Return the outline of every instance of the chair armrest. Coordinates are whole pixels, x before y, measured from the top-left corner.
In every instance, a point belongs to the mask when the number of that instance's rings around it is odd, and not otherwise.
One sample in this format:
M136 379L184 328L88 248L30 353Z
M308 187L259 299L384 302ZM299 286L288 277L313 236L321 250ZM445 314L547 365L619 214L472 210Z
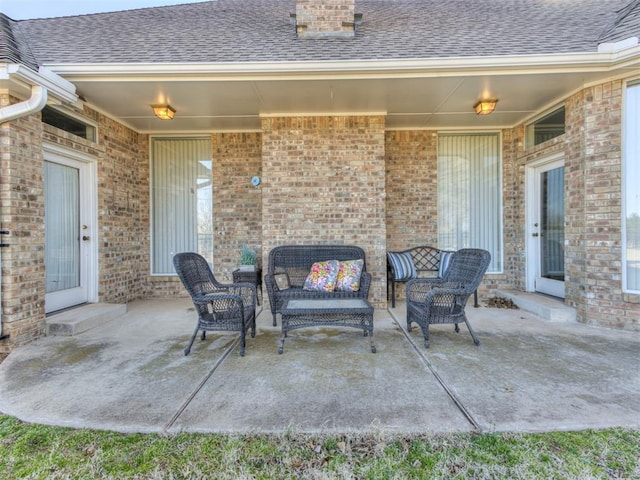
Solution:
M462 284L455 282L444 282L439 278L418 278L407 281L406 294L407 302L425 304L429 301L429 295L433 296L433 295L442 293L453 294L465 294L466 290Z
M266 273L264 277L264 281L265 285L266 286L268 291L277 291L280 289L279 288L276 281L275 280L275 274L270 273Z
M360 290L362 293L363 298L368 299L369 295L370 285L371 287L372 278L371 274L367 272L362 272L360 280Z
M234 300L240 302L242 306L255 309L256 305L257 294L256 285L249 282L240 282L242 283L226 284L219 284L220 290L205 293L197 296L193 299L194 303L204 304L219 300Z

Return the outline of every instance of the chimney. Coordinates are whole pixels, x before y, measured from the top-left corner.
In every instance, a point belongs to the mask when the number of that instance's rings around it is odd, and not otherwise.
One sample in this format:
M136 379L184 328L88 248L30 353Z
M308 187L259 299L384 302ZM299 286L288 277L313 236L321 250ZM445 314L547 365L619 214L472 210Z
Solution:
M291 16L295 18L296 30L299 38L349 37L354 37L355 33L356 18L355 9L355 0L296 0L296 14Z

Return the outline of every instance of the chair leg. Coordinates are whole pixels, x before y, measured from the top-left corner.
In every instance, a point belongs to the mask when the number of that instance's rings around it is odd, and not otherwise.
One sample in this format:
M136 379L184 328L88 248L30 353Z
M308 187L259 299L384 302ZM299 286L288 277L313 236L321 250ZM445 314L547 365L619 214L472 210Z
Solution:
M426 348L428 349L430 345L429 338L429 323L426 323L426 324L423 330L423 336L425 341L424 343Z
M206 332L207 331L203 330L201 335L201 339L203 342L206 338Z
M459 324L457 323L455 323L455 332L458 333L459 333L460 329L459 328Z
M187 347L184 351L184 355L186 356L189 355L191 348L199 329L199 325L196 325L196 327L190 339L190 341Z
M471 326L465 316L464 319L466 325L473 339L474 343L476 346L480 343L473 330Z
M274 327L277 326L276 315L274 312L273 317L273 325Z
M241 357L244 357L245 353L246 343L246 334L245 330L242 330L241 333L241 338L240 351L239 353Z
M396 300L395 291L395 281L392 280L391 282L392 288L392 308L395 308L395 298Z

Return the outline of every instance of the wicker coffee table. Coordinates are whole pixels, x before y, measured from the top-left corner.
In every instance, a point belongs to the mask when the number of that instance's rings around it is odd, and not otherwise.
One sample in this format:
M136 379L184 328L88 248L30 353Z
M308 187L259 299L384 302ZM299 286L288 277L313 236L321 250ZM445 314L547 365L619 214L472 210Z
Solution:
M373 317L374 309L366 299L292 299L287 301L281 310L282 320L282 332L278 351L279 355L283 353L284 342L288 331L300 328L315 326L332 326L351 327L363 330L365 336L369 336L371 352L376 354L376 349L373 337Z

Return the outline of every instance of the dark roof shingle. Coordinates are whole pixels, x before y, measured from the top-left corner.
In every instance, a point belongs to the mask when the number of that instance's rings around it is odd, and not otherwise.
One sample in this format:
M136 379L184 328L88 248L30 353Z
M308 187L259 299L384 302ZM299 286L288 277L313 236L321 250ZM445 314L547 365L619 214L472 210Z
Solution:
M37 71L37 62L31 53L28 48L28 43L20 38L20 33L16 31L16 22L0 12L0 62L7 63L15 63L24 65Z
M445 0L356 0L356 11L363 14L363 23L352 38L298 39L289 17L295 9L295 0L220 0L208 2L70 17L19 21L16 26L30 46L39 64L52 63L205 63L401 59L595 52L605 30L615 24L619 12L629 0ZM636 8L633 22L623 19L615 35L628 36L640 34Z

